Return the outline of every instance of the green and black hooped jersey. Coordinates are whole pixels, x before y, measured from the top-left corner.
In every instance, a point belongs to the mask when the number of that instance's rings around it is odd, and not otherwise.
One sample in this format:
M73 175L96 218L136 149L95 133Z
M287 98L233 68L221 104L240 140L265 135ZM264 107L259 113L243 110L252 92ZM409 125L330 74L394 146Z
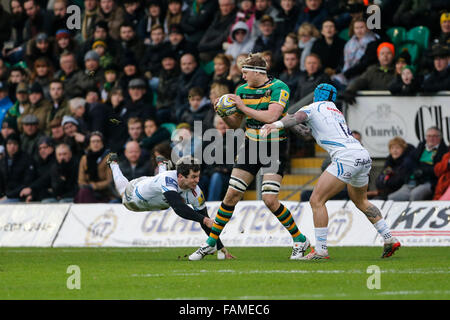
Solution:
M278 120L279 120L287 114L289 103L290 92L288 86L281 80L273 78L266 84L258 88L250 87L247 83L238 87L236 94L240 96L246 106L256 110L268 110L269 104L276 103L282 105L284 109L282 114ZM265 123L256 120L250 117L246 116L246 137L255 141L281 141L287 139L287 134L284 128L274 134L272 133L268 136L264 138L260 137L259 131ZM240 110L237 111L243 114Z

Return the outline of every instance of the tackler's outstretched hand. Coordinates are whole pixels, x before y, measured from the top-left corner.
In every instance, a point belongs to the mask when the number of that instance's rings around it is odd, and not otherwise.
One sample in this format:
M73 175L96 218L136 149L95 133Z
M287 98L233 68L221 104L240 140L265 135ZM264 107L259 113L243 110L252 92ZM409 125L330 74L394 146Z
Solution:
M263 137L267 137L269 135L271 131L277 128L277 126L273 123L269 123L271 124L265 124L260 130L260 135Z

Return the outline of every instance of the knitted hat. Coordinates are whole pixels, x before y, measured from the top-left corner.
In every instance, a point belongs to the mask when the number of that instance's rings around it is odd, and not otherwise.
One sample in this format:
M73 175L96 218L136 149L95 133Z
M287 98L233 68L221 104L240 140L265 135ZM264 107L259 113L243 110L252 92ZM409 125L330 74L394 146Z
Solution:
M30 95L32 93L39 93L43 94L43 90L41 85L37 82L34 82L31 86L29 90Z
M406 69L409 69L413 75L415 75L416 69L413 65L407 65L403 67L402 70L402 71Z
M97 40L93 43L92 48L93 49L94 49L98 46L103 46L106 50L107 46L106 42L102 41L104 40Z
M74 118L71 116L67 116L67 115L63 117L61 124L63 126L67 123L72 123L76 125L77 127L79 124L79 122Z
M99 57L98 53L93 50L88 51L85 55L84 60L84 61L91 60L99 61L100 59L100 55Z
M381 49L384 49L382 48L386 47L391 51L392 55L395 55L395 48L393 44L388 42L384 42L380 44L377 49L377 56L379 56Z
M58 40L62 38L70 38L70 32L68 30L64 29L59 29L56 33L55 37L57 41Z
M440 24L441 24L446 21L449 21L450 19L450 13L446 12L448 13L443 13L440 18Z

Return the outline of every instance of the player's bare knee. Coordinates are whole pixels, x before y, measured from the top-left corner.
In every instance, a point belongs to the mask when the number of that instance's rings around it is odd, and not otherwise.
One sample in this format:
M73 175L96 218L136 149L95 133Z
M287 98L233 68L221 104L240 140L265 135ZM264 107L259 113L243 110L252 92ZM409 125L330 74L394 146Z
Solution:
M223 201L226 205L233 206L237 204L242 198L243 197L243 193L232 188L228 188L227 192L223 200Z
M262 198L265 204L272 212L277 210L279 208L280 204L278 197L278 195L263 195Z
M319 207L323 207L321 206L325 205L325 201L318 195L313 193L310 198L309 202L312 209Z

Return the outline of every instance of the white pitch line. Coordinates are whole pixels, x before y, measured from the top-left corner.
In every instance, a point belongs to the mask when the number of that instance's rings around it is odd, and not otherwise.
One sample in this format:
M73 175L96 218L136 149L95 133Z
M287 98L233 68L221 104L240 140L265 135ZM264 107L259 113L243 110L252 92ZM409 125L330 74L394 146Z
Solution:
M378 295L409 295L428 294L426 295L433 294L450 294L450 291L441 291L437 290L433 291L421 291L418 290L414 291L388 291L375 293Z
M220 270L207 270L203 269L196 272L186 272L183 270L176 270L166 273L158 273L154 274L150 273L142 274L132 274L131 277L151 277L174 276L201 276L207 274L225 274L225 273L242 275L243 274L314 274L366 274L366 270L360 270L356 269L352 270L304 270L299 269L289 270L260 270L238 271L230 269ZM430 270L424 269L400 270L390 269L385 270L381 270L381 273L388 274L450 274L450 269L434 269Z

